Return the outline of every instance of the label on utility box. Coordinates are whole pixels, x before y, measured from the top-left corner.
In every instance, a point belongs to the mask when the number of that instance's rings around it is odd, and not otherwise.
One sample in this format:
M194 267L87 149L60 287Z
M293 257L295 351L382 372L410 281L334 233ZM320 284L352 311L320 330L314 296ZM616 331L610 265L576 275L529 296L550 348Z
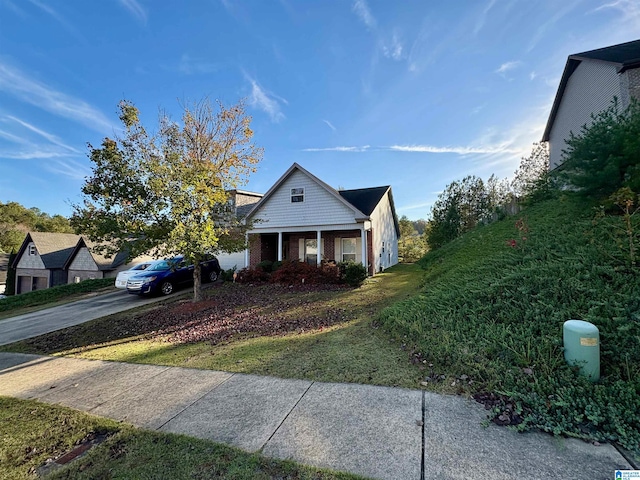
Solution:
M591 338L581 337L580 340L580 345L583 346L597 346L598 344L598 338Z

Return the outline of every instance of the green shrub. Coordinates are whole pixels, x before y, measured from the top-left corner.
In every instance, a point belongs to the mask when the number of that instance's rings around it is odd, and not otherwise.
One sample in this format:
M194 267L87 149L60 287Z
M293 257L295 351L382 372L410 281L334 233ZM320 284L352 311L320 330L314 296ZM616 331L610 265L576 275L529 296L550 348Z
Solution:
M221 271L221 277L223 281L233 281L234 279L234 275L237 269L237 265L229 269Z
M506 396L502 406L511 405L519 415L521 431L535 428L552 433L599 440L614 440L629 449L638 451L640 443L640 328L640 270L622 262L616 253L620 248L610 234L611 226L604 222L593 222L593 204L567 196L528 207L518 216L476 229L424 257L419 264L426 270L421 295L385 309L379 318L382 325L396 335L410 339L411 345L439 373L454 377L466 376L474 382L466 387L470 392L491 392ZM583 319L599 327L601 340L601 380L593 385L564 363L562 348L562 325L568 319Z
M257 264L256 268L261 268L264 272L269 273L271 273L273 269L273 264L274 262L267 260L265 260Z
M114 285L115 278L106 278L104 279L86 280L79 283L75 283L57 286L46 289L29 292L13 296L0 300L0 312L7 311L18 308L36 306L61 300L69 296L74 294L90 292Z
M349 262L342 262L338 264L338 268L340 272L340 278L348 285L353 287L357 287L361 285L367 277L368 275L366 268L361 263Z

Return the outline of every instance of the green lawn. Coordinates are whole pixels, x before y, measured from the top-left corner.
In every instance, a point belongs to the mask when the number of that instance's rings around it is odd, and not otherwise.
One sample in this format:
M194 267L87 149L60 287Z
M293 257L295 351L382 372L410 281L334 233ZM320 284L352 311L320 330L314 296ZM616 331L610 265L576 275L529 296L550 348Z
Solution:
M257 286L228 283L205 291L205 299L199 307L181 300L143 312L122 313L8 346L4 350L44 354L69 355L84 358L190 367L335 382L350 382L419 388L426 366L413 357L410 344L403 339L393 340L378 328L373 320L384 307L416 294L423 272L418 265L398 265L367 281L360 288L323 291L291 291L270 285ZM213 314L220 315L206 325L212 328L224 328L224 335L199 341L184 337L190 330L197 332L204 327L190 325L191 318L203 318ZM183 320L175 319L171 308L194 313ZM163 330L158 327L162 323L169 325ZM256 318L261 319L259 325L253 323Z
M302 466L291 462L269 459L259 454L250 454L235 448L184 436L136 429L130 426L76 411L65 407L42 404L38 402L0 397L0 480L37 479L36 470L49 459L56 459L84 440L106 434L107 440L91 449L86 455L49 474L46 479L165 478L176 479L238 479L308 480L356 479L361 477Z

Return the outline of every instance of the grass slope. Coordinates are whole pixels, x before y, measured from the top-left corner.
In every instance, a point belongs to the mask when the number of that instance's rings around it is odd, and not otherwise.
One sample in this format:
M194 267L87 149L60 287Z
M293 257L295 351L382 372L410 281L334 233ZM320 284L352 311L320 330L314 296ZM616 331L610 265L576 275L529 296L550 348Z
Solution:
M614 233L619 217L595 224L592 208L567 197L536 205L511 218L475 230L425 257L421 262L426 274L420 295L385 309L381 317L381 324L392 333L412 339L416 349L433 367L433 380L441 379L439 373L464 379L457 388L473 393L490 392L502 395L495 412L503 423L518 424L519 429L539 428L545 431L584 438L615 441L638 453L640 442L640 272L626 261L624 243L618 243ZM590 383L565 364L562 349L562 325L568 319L582 319L598 325L601 337L601 380L596 384Z
M48 459L56 459L82 441L97 435L111 435L105 442L93 448L87 455L48 475L48 479L162 478L179 479L252 479L304 480L357 479L361 477L298 465L292 462L269 459L259 454L250 454L237 449L212 442L179 435L136 429L128 425L93 416L64 407L43 404L38 402L0 397L0 480L36 479L36 469Z

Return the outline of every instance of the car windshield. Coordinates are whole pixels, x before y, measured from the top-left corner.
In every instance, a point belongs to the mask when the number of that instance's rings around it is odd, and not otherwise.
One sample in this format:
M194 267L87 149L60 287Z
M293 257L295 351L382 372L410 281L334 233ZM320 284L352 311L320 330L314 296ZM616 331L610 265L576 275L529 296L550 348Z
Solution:
M136 271L140 270L144 270L150 266L152 264L148 263L145 263L137 265L130 270L136 270Z
M146 270L149 271L165 271L170 269L178 264L181 260L179 257L178 259L160 260L150 265Z
M170 269L173 264L173 262L166 260L162 260L153 264L147 268L147 271L165 271Z

